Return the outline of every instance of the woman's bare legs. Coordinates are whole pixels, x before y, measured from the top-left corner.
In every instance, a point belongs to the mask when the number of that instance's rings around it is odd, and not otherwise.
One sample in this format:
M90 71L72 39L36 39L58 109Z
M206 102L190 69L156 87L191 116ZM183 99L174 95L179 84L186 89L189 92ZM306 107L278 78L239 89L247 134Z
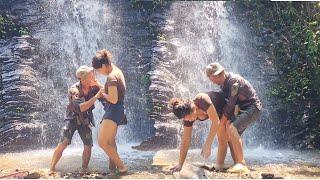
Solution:
M230 141L232 145L236 159L236 163L240 163L244 165L245 165L245 162L243 152L243 146L241 137L238 132L236 128L232 125L234 124L230 124L228 128Z
M109 158L109 170L113 171L117 169L115 168L117 168L115 164L112 160L112 159ZM116 149L117 152L117 148L115 140L112 142L112 146Z
M233 147L232 146L231 142L228 142L228 138L226 130L226 128L225 124L221 123L220 124L218 130L217 137L218 135L218 146L217 161L216 165L219 167L224 165L225 158L226 156L228 144L230 148L230 152L233 159L235 163L237 162Z
M113 145L115 141L115 137L117 132L117 124L111 120L106 119L102 121L99 134L98 141L99 145L105 152L114 163L115 165L119 170L122 173L127 171L127 169L120 158L115 147Z
M225 159L227 151L228 144L227 135L225 129L225 127L222 122L221 124L220 122L219 127L217 133L218 139L218 143L217 160L216 165L218 168L223 166L224 164Z

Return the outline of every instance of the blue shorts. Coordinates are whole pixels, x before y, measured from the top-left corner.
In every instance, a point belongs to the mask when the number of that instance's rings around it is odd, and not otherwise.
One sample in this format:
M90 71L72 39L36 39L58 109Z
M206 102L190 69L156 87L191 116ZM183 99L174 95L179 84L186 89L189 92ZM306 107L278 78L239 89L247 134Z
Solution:
M103 121L104 120L108 119L114 121L118 126L121 125L126 125L127 123L127 119L125 114L124 111L125 108L124 107L123 102L119 102L116 104L112 104L107 102L104 107L105 113L103 117ZM101 120L100 124L102 122Z

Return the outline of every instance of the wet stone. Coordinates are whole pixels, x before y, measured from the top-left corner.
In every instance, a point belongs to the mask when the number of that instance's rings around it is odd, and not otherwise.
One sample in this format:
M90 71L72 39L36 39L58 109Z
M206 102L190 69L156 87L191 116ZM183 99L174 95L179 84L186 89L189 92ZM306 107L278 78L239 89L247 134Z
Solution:
M24 176L24 179L39 179L41 177L40 173L36 172L29 174L26 176Z
M104 179L104 177L100 175L96 175L92 177L95 179Z
M89 175L86 175L82 176L82 179L90 179L90 176Z
M275 175L271 173L261 173L262 180L263 179L273 179Z

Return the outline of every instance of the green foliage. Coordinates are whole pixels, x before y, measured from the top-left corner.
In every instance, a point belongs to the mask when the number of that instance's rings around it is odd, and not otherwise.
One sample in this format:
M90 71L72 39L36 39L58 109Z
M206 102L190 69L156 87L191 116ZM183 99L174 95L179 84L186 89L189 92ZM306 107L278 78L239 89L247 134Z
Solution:
M23 27L15 23L12 19L5 15L0 15L0 39L4 39L9 38L15 36L27 35L28 33L28 29L25 27Z
M166 39L166 35L164 34L159 33L157 36L157 39L160 40L165 41Z
M165 109L165 106L164 105L160 103L156 103L153 108L154 108L155 111L160 112L164 109Z
M171 1L161 0L131 0L132 4L133 7L137 9L140 9L148 11L153 11L157 8L161 6L167 5L166 4Z
M303 137L299 136L297 140L304 143L306 147L315 147L320 148L320 142L314 137L320 137L319 126L320 128L320 52L320 10L320 2L282 2L254 1L246 0L244 1L237 1L233 3L235 11L242 19L248 20L259 35L265 37L261 29L271 29L273 33L277 35L277 39L273 39L269 45L269 50L273 56L274 63L279 73L279 81L271 90L269 94L280 98L288 109L288 113L294 123L290 125L294 132L303 132ZM303 120L303 115L307 115L309 119ZM291 139L294 141L297 139Z
M25 111L25 109L23 108L17 107L16 110L17 113L21 113Z
M148 74L143 74L140 79L141 79L142 84L146 86L149 86L150 84L150 75Z

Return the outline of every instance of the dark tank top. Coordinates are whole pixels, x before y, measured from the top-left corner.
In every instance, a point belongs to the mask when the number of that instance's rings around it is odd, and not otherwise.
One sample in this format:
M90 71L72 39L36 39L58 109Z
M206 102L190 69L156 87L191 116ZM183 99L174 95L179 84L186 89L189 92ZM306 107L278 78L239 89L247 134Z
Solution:
M215 108L219 117L221 117L223 113L223 109L226 103L223 93L211 91L212 92L201 93L196 96L193 100L196 106L205 112L207 112L207 111L211 105L214 105ZM188 121L184 120L183 122L184 126L188 127L192 127L192 126L195 121ZM202 121L209 119L208 118L208 114L207 117L203 119L196 119Z

